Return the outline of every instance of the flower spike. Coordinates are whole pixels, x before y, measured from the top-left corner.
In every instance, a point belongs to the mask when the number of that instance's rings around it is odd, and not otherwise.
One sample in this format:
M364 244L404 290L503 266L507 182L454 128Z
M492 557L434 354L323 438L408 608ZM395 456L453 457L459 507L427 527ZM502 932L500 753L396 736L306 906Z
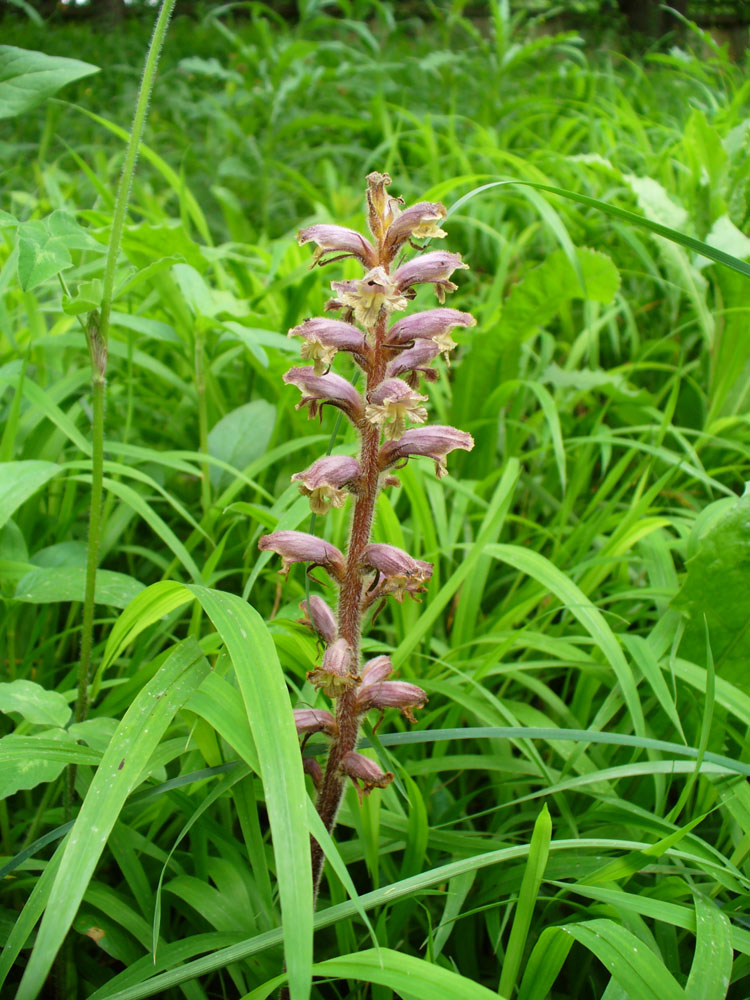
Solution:
M370 240L351 228L318 223L300 230L299 243L314 244L313 266L351 257L362 265L362 277L332 282L334 297L324 305L326 313L339 309L339 319L325 316L308 319L289 330L289 336L302 339L301 356L310 365L291 368L283 377L303 395L296 408L308 407L313 418L327 405L339 408L351 422L361 445L356 457L328 454L292 476L315 516L343 506L350 494L353 508L346 554L316 535L284 529L261 537L259 548L280 554L283 574L297 561L324 568L338 585L336 610L314 594L300 603L303 624L313 629L324 645L320 664L308 672L307 679L336 706L330 710L301 706L293 712L300 738L302 765L317 789L316 808L326 829L332 832L348 779L353 781L360 797L393 781L393 774L356 750L361 720L368 711L397 708L410 723L428 697L418 685L392 678L393 664L387 655L375 655L360 668L363 624L367 615L373 623L391 595L400 603L407 595L418 602L432 575L433 566L392 545L369 541L379 490L400 484L395 472L413 456L432 458L438 478L446 475L446 456L455 449L472 450L472 436L449 426L428 426L427 396L419 394L419 378L434 382L439 376L438 356L449 364L454 328L475 326L471 314L443 306L394 320L391 314L406 311L420 284L433 284L440 304L457 287L451 279L454 272L467 266L458 254L440 250L423 253L421 242L446 237L439 224L448 216L442 203L423 201L404 208L403 200L387 193L391 180L387 173L373 172L367 178L366 203ZM348 354L365 376L362 391L331 369L340 351ZM303 753L306 741L312 733L322 733L331 740L325 765ZM314 892L320 885L325 855L314 838L311 846ZM418 253L408 259L399 256L410 247Z

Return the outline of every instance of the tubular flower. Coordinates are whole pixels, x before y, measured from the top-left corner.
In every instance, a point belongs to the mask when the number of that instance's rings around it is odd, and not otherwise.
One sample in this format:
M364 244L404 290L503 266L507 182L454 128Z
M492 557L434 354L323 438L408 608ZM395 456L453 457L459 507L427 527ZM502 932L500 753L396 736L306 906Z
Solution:
M352 649L344 639L338 639L328 647L323 657L321 665L307 674L308 680L322 691L328 698L337 698L346 690L352 687L358 679L356 674L351 671Z
M426 427L407 430L398 440L387 441L380 449L380 468L384 470L402 460L412 456L423 456L432 458L435 462L436 477L441 478L447 474L445 458L448 453L457 449L472 450L474 445L472 435L449 426L432 425Z
M388 679L393 671L393 667L390 657L384 655L380 655L368 661L364 666L362 672L361 684L363 687L369 685L376 684Z
M460 255L444 251L435 251L415 258L401 265L393 274L393 281L399 291L403 293L407 292L413 285L423 283L433 283L436 287L436 293L440 303L445 302L445 291L454 291L458 286L448 279L455 270L469 268L462 261Z
M427 418L427 409L420 404L429 398L418 394L405 382L396 378L390 378L383 381L373 392L365 409L366 420L371 424L384 427L386 440L390 440L400 437L405 431L407 418L414 423L424 423Z
M345 754L341 763L341 772L351 778L357 790L361 801L362 794L367 795L376 787L385 789L393 779L394 775L390 772L385 772L372 760L359 753L353 751Z
M347 380L333 373L317 376L309 367L294 367L284 374L283 379L285 383L297 386L303 394L295 409L309 405L311 418L317 416L323 406L329 404L341 409L355 423L359 422L364 415L364 406L361 396Z
M302 324L289 330L288 337L299 336L305 339L300 355L305 359L314 361L314 375L321 375L327 372L336 354L341 350L351 352L359 364L369 357L370 349L362 332L352 325L338 320L323 318L306 319Z
M336 282L331 283L332 288L338 295L335 307L352 309L355 320L365 327L372 327L377 321L382 308L387 314L393 311L406 309L408 303L400 288L381 265L371 269L362 279Z
M311 512L318 514L326 514L332 507L341 508L344 504L349 491L356 492L361 474L360 463L354 458L343 456L325 456L317 461L305 471L292 475L291 480L298 483L301 495L309 497Z
M305 617L297 622L311 628L327 644L335 643L338 633L338 627L333 612L327 603L317 595L311 595L308 601L302 601L299 605Z
M373 267L378 259L373 245L359 233L354 230L336 225L320 224L305 228L298 233L298 242L300 246L313 241L317 246L313 259L313 267L317 264L323 265L341 257L355 257L367 268ZM328 254L328 260L323 259Z
M320 789L323 781L323 771L318 761L314 758L308 758L310 757L302 759L303 771L310 776L316 789Z
M372 589L378 597L392 594L400 604L403 600L404 595L408 593L413 595L425 591L424 583L432 577L433 567L431 563L413 559L409 554L394 546L374 543L367 546L364 553L362 562L363 568L376 570L379 574Z
M308 562L315 566L320 566L340 582L345 577L346 565L342 553L334 546L320 538L303 532L288 530L282 530L261 537L257 545L261 551L273 551L282 557L282 574L286 575L291 565L298 562Z
M293 712L297 734L307 736L321 732L334 737L337 731L335 719L329 711L317 709L297 709Z
M443 355L445 362L449 365L449 353L457 345L449 333L457 326L472 327L477 322L470 314L449 308L438 308L429 311L417 313L400 320L391 327L387 334L385 343L389 346L402 346L421 339L429 339L438 345L439 353Z
M422 708L428 699L425 692L417 686L408 682L396 681L383 681L378 683L368 684L362 684L357 691L357 708L361 713L373 708L381 709L392 708L398 708L406 719L412 723L416 722L412 710Z
M405 209L390 225L385 233L384 249L392 260L402 245L408 241L436 238L445 238L447 234L437 224L446 217L446 209L441 203L422 202Z
M417 340L412 347L402 351L389 363L386 369L386 376L389 378L407 373L414 373L409 375L409 381L415 384L418 380L416 373L421 373L429 381L436 381L438 377L437 373L430 366L440 352L440 347L432 340Z

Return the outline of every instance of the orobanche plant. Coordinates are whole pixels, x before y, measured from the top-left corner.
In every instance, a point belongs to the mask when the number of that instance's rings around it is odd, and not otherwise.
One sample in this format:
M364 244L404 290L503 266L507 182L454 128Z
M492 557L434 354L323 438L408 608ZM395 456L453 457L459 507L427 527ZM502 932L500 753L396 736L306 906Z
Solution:
M437 476L445 475L445 456L454 449L472 449L472 436L450 426L426 426L428 397L419 393L420 377L433 382L439 377L432 364L441 354L447 361L455 345L451 330L476 324L472 315L442 306L392 321L393 314L406 310L417 284L434 284L440 304L457 287L450 279L455 270L466 267L459 255L441 250L428 252L418 242L446 236L438 225L447 214L442 204L423 202L402 210L403 201L388 194L389 175L372 172L367 179L367 210L371 240L353 230L335 225L314 225L299 232L299 244L315 243L314 265L356 257L365 271L362 279L331 282L336 297L327 303L326 311L340 311L341 318L310 318L289 332L303 339L301 356L312 364L290 368L283 379L303 392L299 407L308 406L312 418L327 404L338 407L358 431L360 442L359 458L328 455L292 477L316 514L344 505L350 493L354 503L347 554L315 535L288 529L261 537L259 547L282 556L282 574L294 563L305 562L326 571L339 591L337 612L318 594L303 602L304 622L317 633L325 647L321 663L307 677L333 704L333 711L305 708L294 711L300 736L323 732L331 741L324 768L313 758L302 759L318 790L317 809L328 831L333 829L347 781L353 781L361 794L387 786L394 776L356 750L361 720L369 711L397 708L413 722L413 710L426 702L425 692L414 684L389 679L393 669L389 657L382 654L361 665L360 645L364 621L376 615L389 595L400 601L425 591L433 566L394 546L369 542L378 490L400 483L394 473L414 455L434 459ZM364 393L330 369L337 352L349 352L366 377ZM323 850L312 842L313 883L317 894L323 866ZM410 260L401 259L409 246L420 253Z

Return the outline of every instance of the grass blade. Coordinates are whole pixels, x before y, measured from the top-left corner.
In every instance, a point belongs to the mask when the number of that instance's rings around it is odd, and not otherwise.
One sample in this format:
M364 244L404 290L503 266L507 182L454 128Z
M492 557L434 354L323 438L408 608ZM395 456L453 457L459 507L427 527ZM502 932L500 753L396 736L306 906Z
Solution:
M513 992L522 960L534 908L548 858L552 827L550 813L545 805L537 818L532 836L512 928L501 973L498 991L500 995L511 996Z
M17 994L17 1000L34 1000L38 995L75 916L76 911L123 805L173 717L210 670L208 663L195 640L187 640L176 648L158 672L139 694L121 721L104 755L86 796L75 824L69 835L34 947Z

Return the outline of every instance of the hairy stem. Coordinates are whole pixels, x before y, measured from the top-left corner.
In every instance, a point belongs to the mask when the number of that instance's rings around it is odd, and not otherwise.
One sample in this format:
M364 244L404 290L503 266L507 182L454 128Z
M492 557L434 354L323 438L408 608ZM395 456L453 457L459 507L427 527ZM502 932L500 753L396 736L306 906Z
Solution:
M352 649L352 663L358 669L359 664L362 620L362 593L363 581L360 567L366 546L369 542L378 490L380 429L366 424L362 428L360 463L362 472L360 492L355 504L350 535L345 579L341 587L339 603L339 633ZM337 735L331 745L316 807L328 832L332 831L345 789L345 780L341 772L341 763L345 755L356 748L359 730L359 718L356 709L356 691L352 689L339 696L336 713ZM373 359L368 371L366 395L370 395L383 379L385 372L385 353L382 348L386 327L386 319L383 315L373 330ZM319 844L313 839L311 845L313 884L315 898L319 888L325 858Z

